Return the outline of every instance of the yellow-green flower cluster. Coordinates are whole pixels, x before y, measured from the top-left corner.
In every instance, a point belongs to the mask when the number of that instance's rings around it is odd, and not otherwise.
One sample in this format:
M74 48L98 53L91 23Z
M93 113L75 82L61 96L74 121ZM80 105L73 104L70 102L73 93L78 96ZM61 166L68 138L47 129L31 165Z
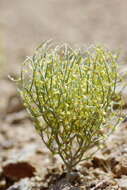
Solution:
M79 162L83 159L83 154L94 145L98 144L99 141L103 139L105 135L103 131L108 128L106 121L107 118L112 115L113 101L118 77L116 61L118 57L105 48L99 46L95 46L87 50L73 49L67 45L55 46L47 42L38 48L33 56L28 58L25 62L21 74L21 86L20 91L24 101L24 103L34 120L35 126L41 136L43 141L52 153L60 155L64 162L68 170L70 170Z

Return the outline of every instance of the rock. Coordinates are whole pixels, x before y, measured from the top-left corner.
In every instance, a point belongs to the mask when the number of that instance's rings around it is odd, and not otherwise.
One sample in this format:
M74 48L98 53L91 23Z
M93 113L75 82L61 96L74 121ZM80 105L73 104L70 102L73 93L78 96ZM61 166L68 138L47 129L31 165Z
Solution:
M84 176L88 176L89 174L89 170L86 168L84 167L80 169L80 173Z
M5 177L3 175L3 171L1 167L0 168L0 190L5 190L6 184Z
M69 173L66 175L67 180L71 183L75 182L75 180L77 180L77 182L80 177L79 173L77 171L73 171Z
M105 172L99 168L95 168L92 173L93 173L93 175L97 178L101 177L99 176L104 176L105 174Z
M11 149L14 145L14 142L10 140L6 140L0 143L0 148L1 148L5 150Z
M96 184L95 187L94 187L90 190L94 190L105 189L108 185L109 187L109 185L108 181L104 180L102 180L102 181Z
M109 163L108 162L106 158L105 158L101 155L96 155L98 156L94 156L92 160L93 166L95 168L99 168L103 169L103 171L107 172L107 167Z
M33 177L36 170L35 169L30 163L24 162L15 162L17 163L12 163L6 164L3 168L3 172L5 176L6 177L12 180L17 180L28 177L31 178L29 177Z
M109 164L111 170L115 169L114 168L119 162L116 156L115 157L115 153L112 157L111 155L107 160L108 165Z
M79 165L82 167L80 168L84 167L88 169L93 166L92 162L90 160L89 161L85 161Z
M16 125L19 124L29 118L26 112L27 111L22 110L24 111L21 111L16 113L8 114L5 120L5 122L9 123L10 124Z
M127 176L123 176L121 179L117 179L118 184L120 188L120 190L127 190Z
M116 165L113 169L114 170L112 170L116 177L121 177L123 175L127 175L127 158L125 157L124 157L118 162L120 163Z
M121 151L122 154L127 154L127 147L123 147Z
M65 179L61 179L63 180L58 181L48 189L51 190L80 190L80 188L78 187L72 186L71 183L70 183Z
M16 90L14 86L11 82L9 82L6 80L0 80L0 88L1 86L0 95L0 113L3 117L4 113L4 111L5 113L7 108L9 97L12 96L14 94L16 94Z
M32 190L32 185L29 179L22 179L22 180L9 187L7 190Z
M6 183L5 179L1 180L0 181L0 190L4 190L6 187Z
M17 94L13 94L13 95L9 97L6 110L6 114L8 114L18 112L24 109L24 107L18 95Z

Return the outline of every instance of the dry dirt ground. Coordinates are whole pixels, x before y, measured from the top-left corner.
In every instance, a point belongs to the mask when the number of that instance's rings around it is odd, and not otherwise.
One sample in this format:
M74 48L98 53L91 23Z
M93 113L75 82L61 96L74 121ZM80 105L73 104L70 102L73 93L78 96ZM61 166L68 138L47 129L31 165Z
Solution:
M95 43L104 43L109 47L120 51L122 59L121 70L122 74L126 70L127 36L127 24L126 20L127 16L127 0L68 0L21 0L23 1L15 0L10 1L6 0L0 0L0 31L1 47L4 54L3 76L0 81L0 190L40 190L47 189L50 184L55 183L56 180L60 181L60 185L51 188L58 189L66 189L103 190L127 190L127 126L126 122L120 125L116 132L107 140L105 148L97 153L92 159L77 166L78 171L71 176L72 178L71 183L63 180L65 180L65 174L62 174L63 168L63 164L59 157L53 157L41 142L41 138L37 135L32 125L32 123L23 106L17 93L15 85L7 78L8 74L17 75L22 61L24 60L26 55L31 55L34 48L44 40L51 39L51 38L59 42L67 42L78 45L87 45ZM127 99L125 90L124 94L125 102ZM66 184L66 187L65 187L61 184Z

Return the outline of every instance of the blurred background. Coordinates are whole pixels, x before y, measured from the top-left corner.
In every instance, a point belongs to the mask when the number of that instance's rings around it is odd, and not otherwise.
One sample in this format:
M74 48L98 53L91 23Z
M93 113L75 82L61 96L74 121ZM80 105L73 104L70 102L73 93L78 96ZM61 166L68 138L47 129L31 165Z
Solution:
M112 0L108 1L104 0L42 0L25 0L19 1L15 0L11 1L5 0L0 0L0 37L6 58L6 62L9 72L13 72L18 69L18 65L24 60L26 55L31 55L32 52L43 40L52 39L59 42L67 42L78 45L82 44L89 45L95 43L100 43L104 44L109 47L122 51L125 55L127 51L127 24L126 20L127 12L127 0Z
M120 63L124 63L121 68L121 72L127 70L127 0L0 0L0 190L4 190L15 183L16 181L26 177L34 176L33 171L36 170L41 177L42 186L47 183L44 177L42 182L42 177L49 173L49 168L52 169L51 174L57 171L59 174L62 164L61 160L52 156L42 142L40 136L36 133L32 123L25 109L17 92L17 85L8 78L8 75L15 76L20 72L21 63L25 60L26 56L32 55L35 48L45 40L51 39L59 43L66 42L79 47L83 45L88 46L92 44L103 44L110 48L120 52L120 57L122 57ZM119 163L119 168L111 166L114 170L114 176L118 177L118 183L120 188L120 183L127 185L127 124L125 128L120 128L110 141L106 144L108 152L107 155L114 160L116 160L110 163ZM107 171L103 174L98 165L98 169L95 173L96 168L92 165L93 169L90 174L87 167L86 169L82 164L81 168L85 171L85 179L90 184L98 176L100 182L108 176L112 173ZM126 103L124 109L127 113L127 87L124 95ZM104 162L109 163L105 153L102 152ZM98 164L103 160L97 155ZM122 166L124 157L126 164ZM17 189L22 189L19 184ZM120 173L117 172L118 168ZM19 161L21 165L18 165ZM29 179L27 183L29 184Z

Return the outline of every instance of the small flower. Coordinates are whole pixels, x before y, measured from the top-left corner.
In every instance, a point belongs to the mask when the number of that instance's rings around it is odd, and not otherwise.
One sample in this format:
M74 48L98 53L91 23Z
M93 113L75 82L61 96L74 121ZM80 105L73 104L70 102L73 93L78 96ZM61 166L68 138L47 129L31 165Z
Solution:
M44 143L51 152L59 154L68 170L72 170L75 165L87 157L86 155L88 150L95 145L99 145L99 142L107 136L109 129L110 131L115 127L111 125L109 121L106 126L106 121L110 119L112 120L109 116L113 111L114 97L117 97L115 90L119 77L117 70L116 56L114 55L107 49L99 46L89 48L85 51L77 50L73 49L66 45L59 46L50 48L47 41L36 51L32 58L26 60L26 61L21 72L21 85L20 91L25 105L34 119L35 127L40 134ZM114 119L116 116L115 111L114 113ZM114 120L119 120L119 118Z

